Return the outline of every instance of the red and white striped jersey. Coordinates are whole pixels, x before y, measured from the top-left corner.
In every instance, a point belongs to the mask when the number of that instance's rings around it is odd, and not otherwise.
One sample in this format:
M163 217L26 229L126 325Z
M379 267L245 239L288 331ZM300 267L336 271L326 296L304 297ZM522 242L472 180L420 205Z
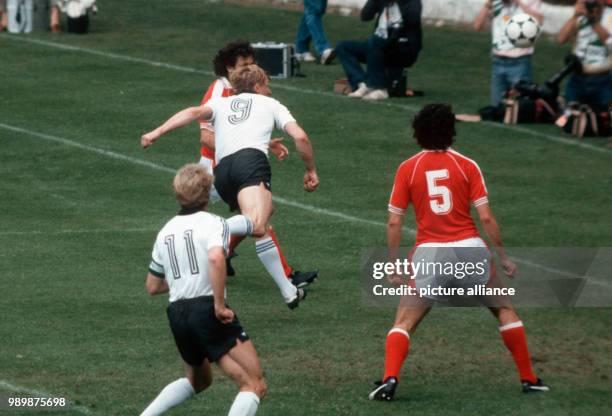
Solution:
M201 105L206 104L211 98L225 97L232 96L234 93L233 89L228 79L224 77L221 77L214 81L209 87L201 101ZM215 152L205 146L202 146L201 151L201 156L214 160ZM214 128L210 122L205 120L200 120L200 129L205 129L214 132Z
M431 242L450 242L480 236L470 212L470 205L478 206L488 203L487 189L480 169L476 162L450 149L443 151L434 151L424 150L402 163L398 168L388 208L391 213L401 215L405 214L409 204L413 203L417 224L416 245Z

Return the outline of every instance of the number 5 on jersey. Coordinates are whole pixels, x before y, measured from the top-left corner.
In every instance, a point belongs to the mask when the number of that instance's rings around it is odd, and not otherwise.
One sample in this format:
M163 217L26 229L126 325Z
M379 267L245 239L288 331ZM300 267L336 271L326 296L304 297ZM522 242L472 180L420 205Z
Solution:
M441 169L443 170L426 171L427 185L430 198L430 206L433 213L437 215L444 215L449 213L452 209L452 195L448 187L440 184L439 182L449 178L449 173L447 169Z

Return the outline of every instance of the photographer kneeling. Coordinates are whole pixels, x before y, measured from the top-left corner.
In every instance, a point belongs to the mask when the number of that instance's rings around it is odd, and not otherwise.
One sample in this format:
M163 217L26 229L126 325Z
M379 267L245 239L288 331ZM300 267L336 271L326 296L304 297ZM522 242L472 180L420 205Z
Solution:
M595 111L605 111L612 102L612 35L612 0L577 0L575 7L575 13L563 26L557 38L558 42L563 44L569 41L571 37L576 36L573 52L580 59L582 70L574 73L568 81L565 91L565 98L568 103L575 102L588 105Z
M340 60L353 91L349 96L353 98L362 98L368 100L379 100L388 98L388 87L387 72L390 68L405 68L413 65L422 46L421 20L422 0L368 0L361 11L361 21L372 21L375 17L377 22L374 34L365 41L354 41L350 40L338 42L335 52ZM360 63L366 63L368 68L364 71Z

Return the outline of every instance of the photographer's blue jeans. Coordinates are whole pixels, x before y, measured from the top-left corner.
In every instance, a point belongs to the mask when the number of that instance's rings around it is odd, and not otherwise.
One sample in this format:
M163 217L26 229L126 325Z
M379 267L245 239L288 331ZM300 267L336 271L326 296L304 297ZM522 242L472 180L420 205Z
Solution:
M516 83L521 80L523 81L532 82L532 70L531 55L515 58L509 58L497 56L493 56L491 87L491 105L496 106L502 101L507 90Z
M296 44L296 53L308 52L311 40L313 41L317 53L321 54L330 47L323 28L322 22L322 18L325 13L327 4L327 0L304 0L304 14L301 20L296 37L295 46Z
M595 110L605 110L612 101L612 73L606 73L608 74L592 75L573 74L569 79L566 85L565 92L565 98L567 102L578 102L587 104Z
M374 35L364 41L339 41L335 50L347 76L350 84L353 90L357 89L359 83L364 82L369 88L376 89L387 89L386 79L385 52L386 40ZM362 68L361 63L367 63L366 71Z

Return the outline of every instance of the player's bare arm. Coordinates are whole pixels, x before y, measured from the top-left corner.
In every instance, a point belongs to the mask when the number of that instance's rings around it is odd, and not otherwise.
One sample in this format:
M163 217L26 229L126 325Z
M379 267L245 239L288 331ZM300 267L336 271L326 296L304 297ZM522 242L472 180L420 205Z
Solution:
M205 106L191 107L180 111L168 119L165 123L148 133L141 136L141 146L146 149L154 143L158 138L167 133L174 130L185 126L198 119L209 120L213 117L213 112L210 108L204 105Z
M226 277L226 271L225 254L222 247L213 247L208 252L208 262L212 288L214 298L215 314L220 321L225 324L232 322L234 318L234 314L232 310L226 307L224 293L225 293Z
M289 154L289 149L281 142L285 139L281 138L274 138L270 140L269 147L269 151L280 161L284 160Z
M284 127L285 131L294 139L297 151L305 165L304 184L304 189L308 192L315 191L319 184L319 181L314 161L314 155L312 146L306 133L296 122L289 122Z
M147 292L151 295L157 295L167 293L169 289L168 285L165 279L154 276L152 273L148 273L146 280L146 288Z
M475 30L479 31L483 29L488 21L490 17L491 7L491 0L487 0L481 9L476 17L474 22L474 26Z
M389 257L389 261L393 262L400 257L399 249L401 242L402 231L404 216L390 212L389 215L387 225L387 245ZM391 283L398 284L398 285L403 283L403 282L400 276L390 278Z
M200 143L201 145L206 147L212 151L216 150L215 149L215 134L214 132L204 128L203 127L200 131Z
M516 273L517 269L516 265L508 257L504 249L499 226L495 217L488 203L475 207L479 216L479 219L484 231L499 257L505 274L509 277L514 277Z
M561 44L565 43L573 37L578 30L578 20L580 16L587 16L587 10L584 1L577 1L575 5L574 14L571 18L567 20L560 30L557 36L557 42Z

